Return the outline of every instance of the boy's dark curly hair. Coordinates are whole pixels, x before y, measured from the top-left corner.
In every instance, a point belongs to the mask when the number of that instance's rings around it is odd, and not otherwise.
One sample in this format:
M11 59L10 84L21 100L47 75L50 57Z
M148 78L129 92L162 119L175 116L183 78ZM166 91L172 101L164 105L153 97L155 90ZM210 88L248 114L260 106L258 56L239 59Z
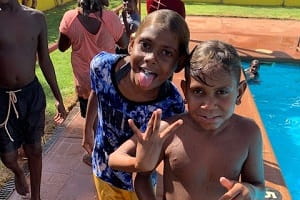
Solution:
M236 50L232 45L216 40L207 40L209 41L204 41L196 46L193 50L190 55L190 61L189 65L186 65L185 72L185 79L190 82L191 77L198 81L199 81L209 86L208 81L210 79L215 79L216 77L215 73L214 73L216 69L221 68L228 73L234 77L237 81L239 83L242 69L241 65L241 61L239 56Z
M78 0L78 7L82 8L83 14L85 16L90 15L88 14L93 13L99 11L100 11L100 16L102 16L102 10L104 5L102 4L101 0Z

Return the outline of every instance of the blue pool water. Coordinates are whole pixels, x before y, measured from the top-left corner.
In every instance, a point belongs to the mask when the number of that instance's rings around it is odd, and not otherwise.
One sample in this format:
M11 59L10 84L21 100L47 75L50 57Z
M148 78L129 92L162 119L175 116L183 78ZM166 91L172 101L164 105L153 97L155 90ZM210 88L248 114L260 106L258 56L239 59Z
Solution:
M254 98L264 124L277 159L282 170L284 179L292 196L292 200L300 200L300 65L294 64L289 64L274 63L270 64L262 64L260 70L259 83L248 84ZM243 66L248 66L249 64L243 62Z

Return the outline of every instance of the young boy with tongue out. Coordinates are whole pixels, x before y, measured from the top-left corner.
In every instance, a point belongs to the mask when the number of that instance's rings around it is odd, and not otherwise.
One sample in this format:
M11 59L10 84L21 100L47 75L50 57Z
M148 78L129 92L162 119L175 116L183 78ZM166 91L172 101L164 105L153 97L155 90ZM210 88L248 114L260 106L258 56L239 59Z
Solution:
M162 109L162 119L167 118L179 113L184 112L185 108L182 97L177 89L168 79L172 76L173 72L179 72L183 67L188 54L188 45L190 36L187 24L181 16L175 12L170 10L159 10L152 13L145 18L139 27L136 33L131 38L128 48L129 56L102 52L95 56L91 62L91 81L92 91L89 98L83 141L82 145L88 152L92 152L92 158L94 179L99 199L137 199L132 183L132 177L130 173L114 170L108 166L108 158L109 154L115 151L119 146L133 135L133 133L128 123L128 119L133 119L135 123L140 129L145 130L153 111L157 109ZM98 125L95 135L95 140L93 134L93 122L98 114Z

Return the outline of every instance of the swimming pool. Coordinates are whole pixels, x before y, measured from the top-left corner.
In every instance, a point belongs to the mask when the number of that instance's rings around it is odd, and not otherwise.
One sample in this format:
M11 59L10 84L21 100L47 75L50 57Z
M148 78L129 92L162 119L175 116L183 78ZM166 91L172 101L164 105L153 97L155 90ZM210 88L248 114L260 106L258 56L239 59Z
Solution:
M255 101L274 151L282 171L283 177L291 194L293 200L300 200L300 172L299 168L300 164L300 65L293 64L270 63L272 64L262 64L259 73L259 83L249 84L249 87ZM249 63L242 63L244 67L248 67Z

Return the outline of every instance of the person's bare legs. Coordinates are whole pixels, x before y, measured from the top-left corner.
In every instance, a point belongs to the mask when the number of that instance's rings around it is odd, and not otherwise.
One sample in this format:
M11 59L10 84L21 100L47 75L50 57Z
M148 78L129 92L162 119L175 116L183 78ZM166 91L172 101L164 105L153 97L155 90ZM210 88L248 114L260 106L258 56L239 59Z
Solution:
M24 150L26 154L28 157L28 163L30 175L31 200L40 200L40 190L41 182L42 162L42 149L40 141L39 143L33 144L28 144L24 145Z
M21 195L25 195L29 193L29 189L24 173L22 169L19 165L17 161L18 157L18 153L17 150L15 151L1 154L1 159L4 165L14 173L15 177L15 187L17 192Z
M28 0L22 0L22 5L23 5L27 6Z
M37 5L37 0L32 0L32 4L31 8L36 9Z

